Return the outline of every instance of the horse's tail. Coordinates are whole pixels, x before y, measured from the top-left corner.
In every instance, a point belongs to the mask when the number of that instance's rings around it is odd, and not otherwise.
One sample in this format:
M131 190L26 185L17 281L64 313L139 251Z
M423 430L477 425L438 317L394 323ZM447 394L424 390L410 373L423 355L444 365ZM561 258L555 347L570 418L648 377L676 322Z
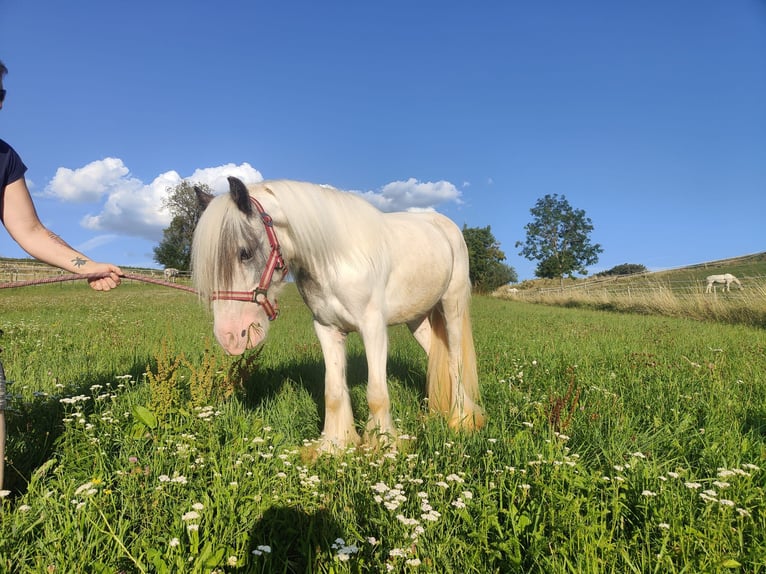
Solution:
M468 303L466 303L461 314L460 343L460 353L456 362L456 372L451 375L450 349L446 323L443 311L439 305L431 312L430 321L432 330L428 364L427 387L430 410L447 415L451 427L479 428L484 425L485 417L477 403L479 399L478 372Z

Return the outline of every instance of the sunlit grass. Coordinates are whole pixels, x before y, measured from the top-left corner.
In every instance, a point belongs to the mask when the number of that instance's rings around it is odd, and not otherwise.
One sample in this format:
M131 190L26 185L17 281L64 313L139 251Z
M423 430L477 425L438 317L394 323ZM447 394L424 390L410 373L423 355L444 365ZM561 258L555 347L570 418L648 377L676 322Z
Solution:
M243 388L228 400L146 414L153 401L144 371L154 367L164 345L201 364L205 349L218 353L210 341L210 318L191 295L130 286L103 298L76 287L0 298L3 361L14 392L8 457L11 492L0 503L0 569L12 572L69 572L74 564L89 564L92 572L671 572L766 571L765 501L766 439L765 335L762 329L663 317L627 315L476 298L474 320L487 427L476 434L456 434L425 408L423 394L425 359L404 328L392 328L389 376L394 412L402 437L398 452L360 448L308 463L301 448L320 433L322 407L322 357L306 311L292 290L280 301L283 311ZM360 428L366 415L363 354L358 337L350 338L351 397Z

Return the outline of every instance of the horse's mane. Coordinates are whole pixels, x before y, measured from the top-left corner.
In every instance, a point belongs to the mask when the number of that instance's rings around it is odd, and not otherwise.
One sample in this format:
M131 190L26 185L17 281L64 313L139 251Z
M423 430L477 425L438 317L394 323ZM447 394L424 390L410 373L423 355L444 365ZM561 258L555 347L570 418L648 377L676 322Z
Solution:
M295 255L302 264L309 266L316 264L332 267L342 264L370 264L370 259L378 259L376 254L380 252L384 222L382 213L364 199L352 193L340 191L334 188L307 183L281 180L260 184L275 196L288 222L295 249Z
M251 194L257 197L262 193L271 193L276 199L287 222L293 250L293 260L301 267L311 269L321 265L325 269L339 269L343 266L377 265L381 263L381 244L385 239L383 214L361 197L331 188L308 183L278 180L247 186ZM215 291L232 289L234 265L242 245L252 246L260 269L264 267L269 248L263 226L256 216L248 220L239 210L228 193L210 203L196 228L192 252L192 264L195 285L201 297L206 300ZM259 277L252 277L253 283L257 283Z

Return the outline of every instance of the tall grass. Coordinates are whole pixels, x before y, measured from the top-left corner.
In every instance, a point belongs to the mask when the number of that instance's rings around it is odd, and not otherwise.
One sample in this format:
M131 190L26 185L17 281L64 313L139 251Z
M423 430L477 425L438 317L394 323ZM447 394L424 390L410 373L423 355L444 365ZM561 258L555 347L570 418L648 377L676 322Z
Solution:
M513 299L542 304L632 313L661 315L688 318L704 321L712 321L766 327L766 282L752 282L743 290L734 287L729 293L720 288L715 292L706 294L701 286L679 288L663 281L645 281L636 286L612 286L600 288L578 288L535 290L512 292L505 288L498 290L495 295L503 299Z
M238 372L211 342L209 318L191 295L128 284L109 294L92 294L82 285L0 293L3 362L14 392L9 445L10 491L0 503L0 571L20 572L95 572L725 572L766 572L766 417L766 334L763 329L667 317L550 307L481 297L474 300L474 324L487 426L475 434L454 433L424 406L425 358L404 328L391 328L389 379L395 416L402 435L397 452L360 448L309 463L302 457L304 444L320 434L322 405L322 356L307 312L292 289L280 301L283 311L260 355ZM365 363L359 338L349 338L351 394L359 428L365 423ZM226 387L236 371L243 385L229 398L199 404L202 371Z

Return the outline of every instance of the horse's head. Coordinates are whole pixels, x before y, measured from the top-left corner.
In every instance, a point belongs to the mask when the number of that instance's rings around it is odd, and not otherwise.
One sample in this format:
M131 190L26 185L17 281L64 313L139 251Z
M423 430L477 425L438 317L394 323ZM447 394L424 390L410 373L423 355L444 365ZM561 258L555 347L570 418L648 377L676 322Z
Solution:
M275 289L282 282L283 272L278 273L272 278L275 268L280 271L284 266L275 239L267 216L254 207L247 189L239 179L229 177L230 193L218 197L196 190L203 212L196 227L192 247L192 265L195 286L201 297L211 301L214 318L214 335L227 353L237 355L259 344L266 338L270 321L275 315L272 305Z

